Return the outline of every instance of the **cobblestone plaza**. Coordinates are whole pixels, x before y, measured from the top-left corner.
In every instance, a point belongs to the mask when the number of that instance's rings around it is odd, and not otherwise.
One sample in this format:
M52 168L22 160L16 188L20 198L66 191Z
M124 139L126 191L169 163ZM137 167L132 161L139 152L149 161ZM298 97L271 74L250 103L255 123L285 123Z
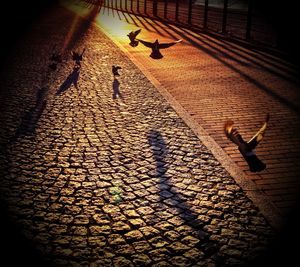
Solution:
M278 230L221 163L155 85L135 63L109 36L105 31L62 6L56 6L47 11L19 41L1 77L1 88L6 88L1 95L1 168L0 197L9 223L13 222L18 238L31 248L36 253L33 263L56 266L251 266L268 251L270 246L276 239ZM54 47L67 47L62 62L54 72L49 68L49 59ZM81 51L86 48L80 70L74 71L70 50ZM119 77L113 77L111 70L112 65L122 66ZM69 35L75 21L79 22L82 30ZM22 249L13 244L7 249L16 251L15 258ZM11 257L12 264L17 260Z

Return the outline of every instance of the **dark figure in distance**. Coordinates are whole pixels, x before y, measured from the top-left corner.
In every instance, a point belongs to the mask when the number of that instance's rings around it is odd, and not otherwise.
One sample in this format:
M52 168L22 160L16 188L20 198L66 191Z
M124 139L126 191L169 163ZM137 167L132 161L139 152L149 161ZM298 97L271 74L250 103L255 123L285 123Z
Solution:
M113 84L112 83L113 89L113 94L112 98L115 99L118 97L122 99L123 98L121 93L120 90L120 83L116 77L114 77Z
M117 66L113 65L112 68L112 72L114 76L120 76L120 74L118 72L119 69L123 69L119 66Z
M182 41L183 40L178 40L173 42L167 43L159 43L158 39L157 41L157 38L155 42L151 42L145 41L138 39L141 43L147 47L151 48L152 50L151 54L149 55L154 59L159 59L163 57L163 56L160 51L160 49L165 49L174 45Z
M137 40L136 39L137 35L141 32L141 29L135 31L131 31L128 35L127 33L128 38L129 36L130 42L129 44L133 47L135 47L138 45L139 41Z
M234 122L230 120L226 121L225 125L224 126L224 130L226 135L231 141L237 145L240 152L249 165L249 168L251 172L258 172L263 170L267 167L266 166L256 155L256 154L254 150L258 144L263 138L264 137L267 126L267 124L269 120L269 114L267 114L265 121L263 125L258 131L250 140L246 142L239 133L237 129L233 127Z

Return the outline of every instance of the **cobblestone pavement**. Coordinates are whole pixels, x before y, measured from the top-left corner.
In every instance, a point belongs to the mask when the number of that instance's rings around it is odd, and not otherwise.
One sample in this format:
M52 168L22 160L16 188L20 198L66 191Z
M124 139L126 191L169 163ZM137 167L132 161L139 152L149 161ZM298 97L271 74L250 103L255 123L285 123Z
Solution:
M244 172L233 176L239 178L243 176L245 181L252 181L261 192L266 196L277 211L278 216L283 217L287 216L295 206L299 204L300 183L298 178L300 170L299 165L300 142L299 133L300 120L299 113L300 102L299 77L299 70L296 66L277 56L254 49L248 49L242 46L202 33L196 33L191 30L127 13L109 9L102 9L97 19L97 24L106 31L107 35L124 50L127 55L141 68L149 79L153 78L157 83L163 87L188 114L190 119L203 128L209 137L213 139L230 160L227 166L231 166ZM267 111L271 116L265 139L256 149L261 160L266 163L267 167L262 173L251 173L247 164L233 143L228 140L224 134L223 128L224 122L228 119L232 119L245 139L249 140L262 124ZM181 43L162 51L164 58L160 60L154 60L149 57L149 48L143 46L131 47L126 35L130 30L142 29L139 38L146 40L153 40L158 39L163 42L167 42L182 39ZM74 11L79 12L79 6L85 6L81 1L77 6L71 6Z
M50 54L54 44L62 48L74 19L74 14L58 7L41 19L23 39L11 59L12 64L2 73L1 87L6 89L1 98L1 184L1 202L5 204L9 216L21 231L22 235L53 265L76 266L242 266L263 252L276 233L234 180L158 92L144 75L99 29L92 25L74 43L71 39L70 44L76 44L69 49L81 50L87 48L79 75L72 71L73 66L68 53L56 72L50 72L48 68ZM121 65L120 77L114 80L110 70L113 64Z

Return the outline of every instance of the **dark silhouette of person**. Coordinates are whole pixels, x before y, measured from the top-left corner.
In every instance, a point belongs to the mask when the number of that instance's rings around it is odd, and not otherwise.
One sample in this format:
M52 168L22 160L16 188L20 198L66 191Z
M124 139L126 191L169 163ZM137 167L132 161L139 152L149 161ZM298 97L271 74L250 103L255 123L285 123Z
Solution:
M119 96L122 99L123 98L120 92L119 85L120 87L120 83L117 78L114 78L112 86L113 88L113 99L115 99Z

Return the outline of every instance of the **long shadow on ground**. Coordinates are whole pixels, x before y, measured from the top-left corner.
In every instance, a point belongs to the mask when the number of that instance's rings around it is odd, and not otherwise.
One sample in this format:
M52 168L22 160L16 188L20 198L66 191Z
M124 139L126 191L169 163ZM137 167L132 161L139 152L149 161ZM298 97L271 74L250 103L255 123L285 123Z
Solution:
M185 225L187 225L192 228L195 235L200 241L197 246L205 253L206 257L212 257L216 262L220 263L224 260L216 254L219 250L219 246L216 242L209 240L210 235L202 229L204 225L197 217L198 215L194 212L192 210L191 206L187 202L187 198L177 191L180 191L173 185L171 181L171 177L166 174L167 170L167 167L165 159L169 152L165 142L160 132L156 130L150 130L148 133L148 141L151 147L156 164L156 175L159 179L159 185L160 203L164 203L168 209L175 209L179 217L183 220ZM167 205L166 200L169 200Z

